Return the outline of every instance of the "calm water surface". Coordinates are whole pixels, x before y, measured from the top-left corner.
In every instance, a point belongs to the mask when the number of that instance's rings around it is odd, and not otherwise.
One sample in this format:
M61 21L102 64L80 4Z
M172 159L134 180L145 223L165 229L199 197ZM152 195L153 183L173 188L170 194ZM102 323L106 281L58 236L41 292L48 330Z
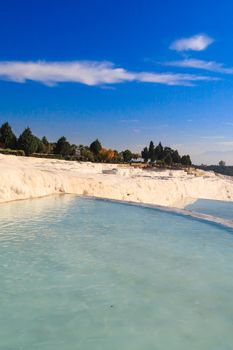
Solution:
M0 210L0 349L9 350L147 350L195 350L233 350L233 238L232 231L210 224L154 210L79 198L68 195L1 205Z
M233 202L222 201L210 200L201 199L199 200L198 200L194 203L187 206L186 209L192 210L201 213L208 214L213 216L222 218L228 220L233 220Z

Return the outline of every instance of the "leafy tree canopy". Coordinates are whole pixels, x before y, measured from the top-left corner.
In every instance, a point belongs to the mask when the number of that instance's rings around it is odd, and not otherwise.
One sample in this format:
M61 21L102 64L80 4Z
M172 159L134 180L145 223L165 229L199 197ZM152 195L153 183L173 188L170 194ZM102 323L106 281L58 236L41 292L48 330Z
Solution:
M95 141L91 143L90 147L91 153L92 151L94 155L98 155L102 148L102 146L99 140L97 138Z
M125 162L130 162L132 158L133 155L131 151L127 149L128 150L126 150L122 152L123 160Z
M189 155L184 155L182 158L179 154L178 151L173 149L170 147L163 147L160 141L156 148L152 140L149 145L149 148L145 147L142 151L141 153L144 160L146 163L150 158L153 163L156 159L156 164L160 165L161 166L165 165L180 164L187 166L191 166L191 160Z
M187 166L191 166L192 163L189 155L183 155L181 158L181 164Z
M225 161L221 160L219 162L219 166L223 167L227 165L226 164Z
M38 140L32 133L30 128L28 126L19 137L18 142L18 148L24 151L27 156L32 154L36 152L38 147Z
M64 136L59 139L58 140L55 146L54 152L55 154L59 154L63 156L65 156L70 155L71 149L70 143L67 140Z
M82 147L81 150L81 156L83 160L89 161L93 162L94 160L94 156L93 154L88 147Z

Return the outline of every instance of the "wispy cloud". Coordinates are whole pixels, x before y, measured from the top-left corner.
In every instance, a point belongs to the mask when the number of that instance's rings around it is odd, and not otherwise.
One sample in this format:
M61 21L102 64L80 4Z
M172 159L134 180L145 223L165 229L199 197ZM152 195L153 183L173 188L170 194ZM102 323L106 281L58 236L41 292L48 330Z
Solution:
M191 74L164 73L148 72L132 72L120 67L116 67L113 63L109 62L83 61L59 62L50 62L38 61L34 62L4 61L0 63L0 80L7 80L19 83L24 83L27 81L34 81L42 83L49 86L53 86L59 83L69 82L74 83L79 83L91 86L114 84L136 81L134 82L152 83L168 85L175 85L192 86L195 82L215 80L216 78L201 75Z
M221 136L216 135L218 136L212 135L210 136L202 136L199 138L203 139L210 140L225 139L227 137L220 135Z
M227 74L233 74L233 68L226 68L222 63L218 63L214 61L207 61L195 59L183 59L185 60L166 62L165 65L170 66L186 68L191 68L200 69L213 72Z
M41 61L33 62L15 62L9 61L7 62L0 62L0 77L16 82L23 83L28 80L40 82L51 86L61 82L76 82L88 85L113 84L125 81L131 81L135 79L135 75L123 69L114 67L110 62L81 61L65 62L45 62Z
M216 80L216 78L208 77L210 76L205 76L190 74L168 73L151 73L143 72L141 73L136 73L135 80L142 82L153 83L158 83L168 85L178 85L189 86L193 86L195 82L200 81L212 80Z
M233 141L222 141L217 143L220 145L227 146L233 146Z
M182 143L176 143L178 144L173 144L170 146L174 149L178 149L184 146Z
M177 51L190 51L188 50L197 51L201 51L205 50L208 46L214 42L214 39L204 34L198 34L200 35L195 35L191 37L187 38L182 38L175 41L170 45L170 49Z

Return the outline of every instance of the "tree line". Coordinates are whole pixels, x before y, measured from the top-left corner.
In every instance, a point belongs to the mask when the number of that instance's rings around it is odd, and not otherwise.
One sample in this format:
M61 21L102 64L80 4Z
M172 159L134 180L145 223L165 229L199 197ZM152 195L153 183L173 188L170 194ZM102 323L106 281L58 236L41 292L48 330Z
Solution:
M22 132L18 138L16 136L8 122L5 122L0 128L0 148L6 151L3 153L20 154L18 153L13 153L13 150L18 150L21 155L32 156L48 156L62 158L66 159L102 162L129 162L133 157L138 158L140 155L132 153L130 150L125 150L121 152L103 147L98 139L94 141L88 146L71 144L66 137L62 136L55 142L49 142L45 136L40 139L32 133L31 129L28 127Z
M142 151L141 153L142 157L146 163L147 162L149 161L152 163L156 162L156 164L163 166L170 166L173 164L181 164L185 166L190 166L192 163L189 155L186 155L180 156L177 150L175 150L169 147L163 147L160 141L156 147L153 142L152 140L149 145L149 147L145 147Z
M80 160L96 162L113 162L117 163L124 162L128 163L132 161L132 159L139 159L140 155L132 152L128 149L121 152L115 150L104 148L98 139L94 140L89 146L71 144L64 136L60 137L56 142L49 142L45 136L40 139L32 133L31 129L27 126L17 139L8 121L0 126L0 148L5 150L5 153L10 153L14 154L12 150L17 150L17 154L31 156L55 157L73 160ZM163 147L161 143L160 143L155 147L153 142L151 140L149 147L145 147L141 153L141 156L145 162L156 163L160 165L170 165L174 164L191 165L191 160L189 156L190 155L180 156L177 150L174 150L168 147Z

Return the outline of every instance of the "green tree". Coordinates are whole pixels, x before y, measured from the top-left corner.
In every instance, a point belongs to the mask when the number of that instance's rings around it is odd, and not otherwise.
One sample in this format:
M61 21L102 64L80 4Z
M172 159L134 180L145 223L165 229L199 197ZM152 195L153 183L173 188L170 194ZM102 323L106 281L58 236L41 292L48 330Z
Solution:
M127 149L128 150L126 150L122 152L123 160L125 162L130 162L132 158L132 152L131 151Z
M167 153L164 159L164 163L169 166L173 165L172 164L172 157L171 153Z
M149 157L151 162L154 162L156 159L156 157L154 144L151 140L149 147Z
M91 143L90 147L90 151L96 156L98 155L102 148L102 146L99 140L97 138L95 141Z
M219 162L219 166L222 167L226 166L226 165L225 161L221 160Z
M80 148L81 150L81 158L86 161L90 161L93 162L94 160L94 156L93 154L88 147L84 147Z
M162 160L164 156L163 153L163 147L160 141L159 144L156 146L155 151L155 156L157 160Z
M181 158L177 150L173 150L172 155L172 159L173 163L180 163L181 162Z
M140 154L136 153L132 153L132 158L137 160L138 159L141 157Z
M67 140L64 136L59 139L58 140L55 147L54 152L55 154L59 154L63 156L65 156L70 155L71 149L70 143Z
M2 124L1 128L0 129L0 141L4 146L6 148L15 149L17 146L17 139L14 133L13 132L11 127L7 121L6 123Z
M149 152L147 147L146 147L142 150L141 155L145 162L147 162L149 158Z
M163 152L163 158L165 158L168 154L172 154L173 150L169 147L164 147Z
M45 136L44 136L41 141L42 141L43 153L48 154L51 152L51 146L49 142Z
M74 144L70 145L70 155L72 156L76 156L78 148L78 146Z
M35 152L38 153L44 153L44 146L42 140L41 141L38 137L34 136L37 143L37 147Z
M23 132L19 137L18 142L18 149L20 149L24 151L27 156L31 155L31 154L35 153L38 147L38 140L32 133L30 128L26 128Z
M185 166L191 166L192 163L189 155L183 155L181 158L181 164Z

